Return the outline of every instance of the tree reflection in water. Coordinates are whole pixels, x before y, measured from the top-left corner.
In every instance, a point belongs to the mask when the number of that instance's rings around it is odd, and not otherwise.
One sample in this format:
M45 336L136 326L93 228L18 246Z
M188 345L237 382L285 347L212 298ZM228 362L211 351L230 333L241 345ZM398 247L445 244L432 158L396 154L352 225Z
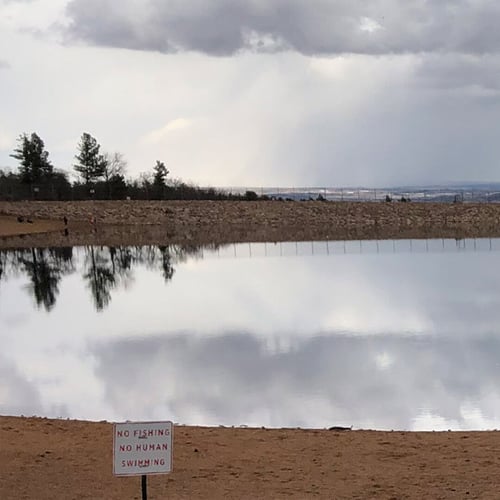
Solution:
M161 254L161 266L163 271L163 275L166 282L172 279L175 271L172 264L172 259L168 247L160 246L158 248Z
M4 275L7 264L7 256L6 252L0 252L0 283Z
M86 247L85 266L87 270L83 275L84 280L88 281L88 285L91 291L92 296L94 300L94 304L97 310L101 311L108 305L111 299L111 290L115 287L116 281L116 276L111 266L110 268L110 261L104 253L104 248L99 249L92 247Z
M83 272L82 276L90 291L95 308L99 311L104 310L111 302L113 289L129 286L134 281L133 270L134 266L145 265L148 269L159 270L167 283L172 279L175 273L175 264L186 260L188 256L202 257L202 247L193 245L188 247L172 245L168 246L120 247L84 247ZM28 290L35 300L37 307L43 307L49 311L55 306L62 277L76 272L73 247L63 248L37 248L6 251L0 251L0 281L11 276L25 275L29 280Z
M72 255L72 248L48 249L34 249L18 252L17 261L29 279L29 284L27 288L35 300L37 307L43 307L49 312L54 306L59 292L59 285L63 276L71 273L74 269Z

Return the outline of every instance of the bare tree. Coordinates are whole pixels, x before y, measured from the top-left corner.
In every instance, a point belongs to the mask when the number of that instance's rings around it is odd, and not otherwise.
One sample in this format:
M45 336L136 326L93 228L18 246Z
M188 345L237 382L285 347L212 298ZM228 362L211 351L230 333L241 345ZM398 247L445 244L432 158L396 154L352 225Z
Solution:
M115 152L113 153L105 153L104 156L106 167L105 166L104 177L105 181L108 182L114 177L119 176L124 177L126 173L128 165L127 161L125 159L123 154L119 152Z
M139 186L145 191L147 199L151 198L150 197L151 190L153 185L153 177L152 173L148 172L142 172L139 176Z
M118 152L106 153L103 155L105 168L103 175L108 191L108 196L111 200L113 197L113 191L119 191L121 187L125 186L126 188L125 176L128 164L122 153Z

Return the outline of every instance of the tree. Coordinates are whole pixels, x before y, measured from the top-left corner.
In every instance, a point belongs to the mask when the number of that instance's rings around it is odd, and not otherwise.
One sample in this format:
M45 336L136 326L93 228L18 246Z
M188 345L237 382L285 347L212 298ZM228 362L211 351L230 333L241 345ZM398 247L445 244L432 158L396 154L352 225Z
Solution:
M19 145L10 156L20 161L19 173L20 171L21 182L28 184L40 183L49 179L53 172L53 167L48 158L49 154L45 149L44 141L34 132L29 136L25 133L19 136L18 141Z
M124 177L127 169L127 162L125 159L123 154L119 152L112 153L105 153L103 157L105 162L105 165L103 175L106 182L109 182L112 178L117 176Z
M51 194L54 199L61 200L66 200L71 199L71 184L68 179L66 172L55 169L53 172L51 178Z
M166 179L169 172L166 167L164 163L160 161L156 161L156 164L153 170L153 197L157 199L162 199L165 197Z
M108 192L108 196L111 200L114 194L120 196L126 192L126 186L125 175L127 168L127 162L122 153L116 152L112 154L106 152L104 155L105 166L104 171L104 179L106 183Z
M141 172L139 176L139 179L137 185L139 189L142 193L142 195L145 195L147 199L149 199L151 190L152 189L153 181L151 172Z
M87 185L103 176L107 167L106 162L106 158L100 154L100 145L98 144L96 139L87 133L83 133L78 146L79 154L75 156L78 163L74 165L74 169L78 172Z
M154 172L153 183L155 187L165 187L166 185L166 178L169 172L164 163L156 160L156 164L154 168Z

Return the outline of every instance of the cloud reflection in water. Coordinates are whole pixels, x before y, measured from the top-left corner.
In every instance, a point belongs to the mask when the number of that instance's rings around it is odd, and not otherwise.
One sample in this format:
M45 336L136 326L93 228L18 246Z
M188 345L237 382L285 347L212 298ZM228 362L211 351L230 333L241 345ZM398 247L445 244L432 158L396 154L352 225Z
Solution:
M1 255L4 280L0 284L0 336L4 349L0 364L0 411L100 419L149 419L170 418L183 423L318 427L337 425L391 429L442 428L494 428L500 423L499 366L500 274L498 240L456 241L452 240L424 242L330 242L242 245L208 249L143 248L133 249L76 249L59 256L50 250L34 252L38 263L45 258L51 270L58 257L64 264L64 272L58 272L56 301L48 308L42 299L40 310L29 306L26 284L34 276L26 272L25 260L34 253ZM114 280L102 307L96 307L96 291L87 285L92 256Z

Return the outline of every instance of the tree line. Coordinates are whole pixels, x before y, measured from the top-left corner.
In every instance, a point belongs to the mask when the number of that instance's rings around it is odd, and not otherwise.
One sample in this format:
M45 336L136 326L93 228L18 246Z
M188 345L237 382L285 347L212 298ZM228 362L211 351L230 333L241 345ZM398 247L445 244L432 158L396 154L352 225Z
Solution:
M155 165L147 172L140 175L138 179L127 178L127 162L122 153L103 152L96 138L87 132L83 133L78 143L73 170L77 179L71 182L67 172L54 168L49 158L49 154L41 137L34 132L30 134L22 133L17 140L17 146L10 156L19 161L17 172L8 172L0 169L0 199L9 200L37 199L44 200L118 199L209 199L213 200L232 199L241 199L254 200L259 198L256 193L249 191L242 195L225 193L212 188L203 188L168 177L170 173L163 161L157 160Z

